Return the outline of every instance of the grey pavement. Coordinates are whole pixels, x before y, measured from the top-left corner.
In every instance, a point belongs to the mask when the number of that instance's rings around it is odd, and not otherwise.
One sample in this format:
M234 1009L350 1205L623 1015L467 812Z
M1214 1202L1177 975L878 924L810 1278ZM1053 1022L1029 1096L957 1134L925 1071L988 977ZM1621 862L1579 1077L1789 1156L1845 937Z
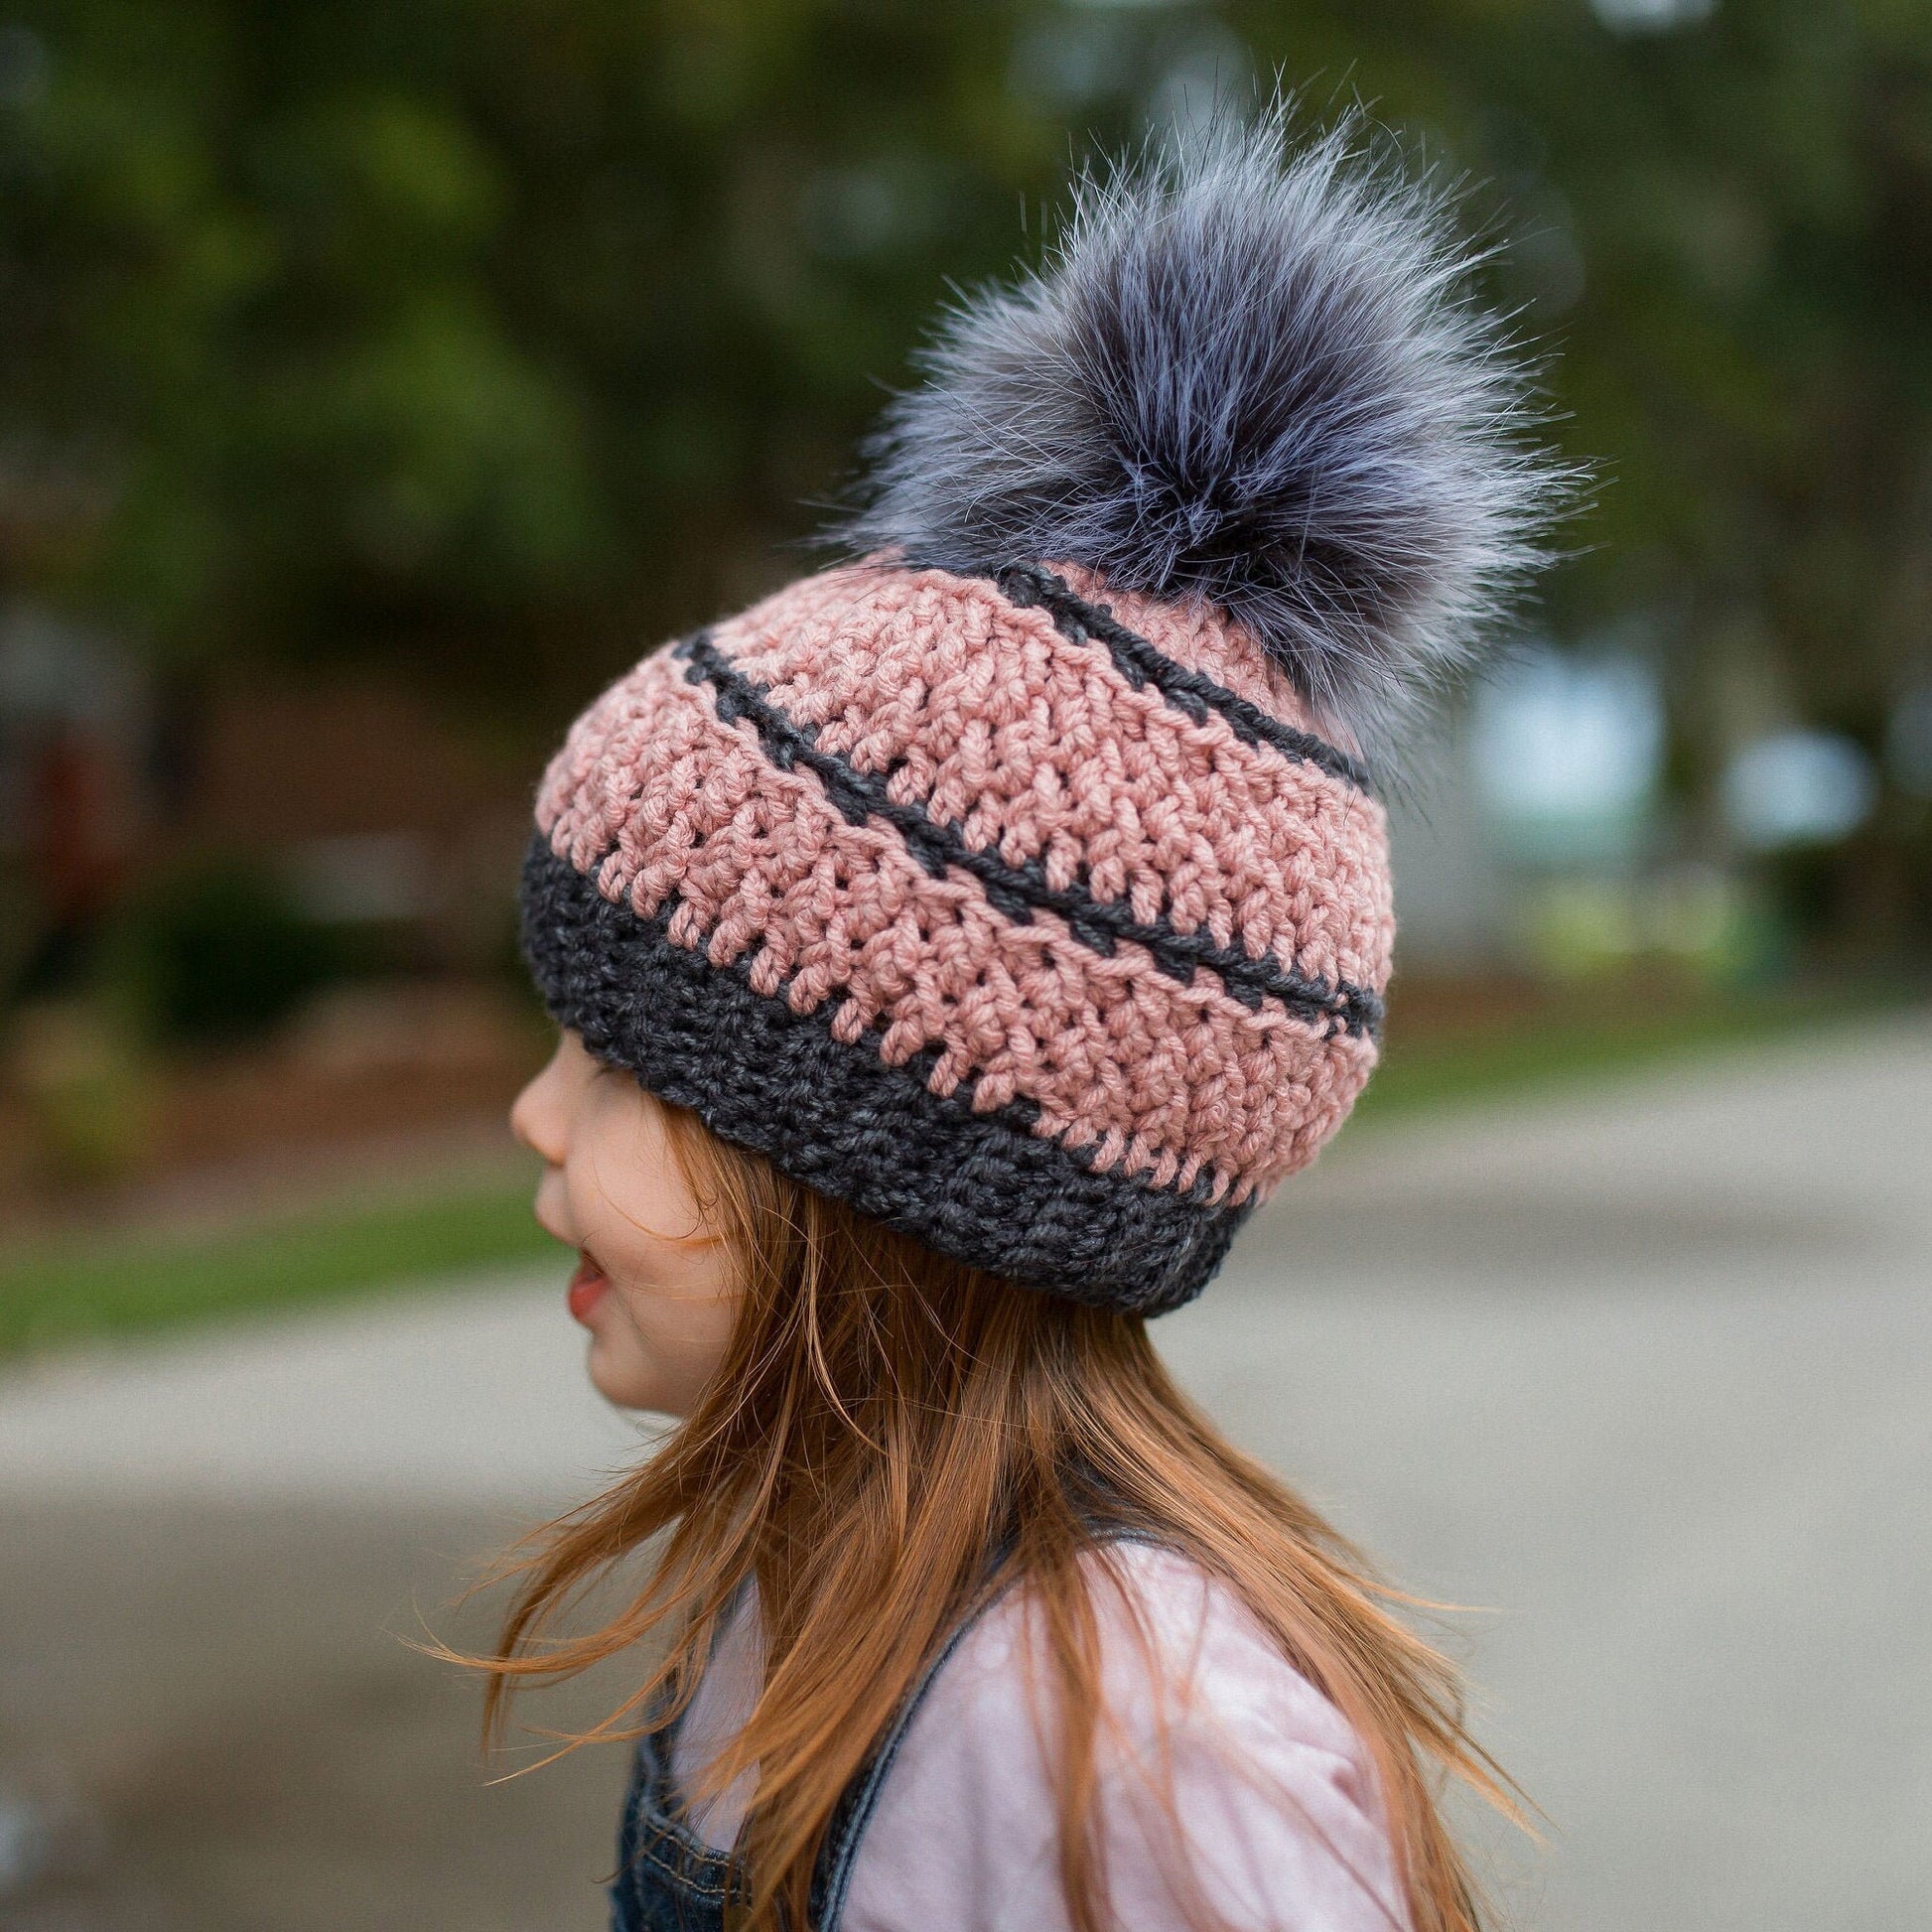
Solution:
M1659 1074L1354 1131L1265 1211L1205 1299L1159 1326L1169 1360L1238 1438L1314 1495L1407 1586L1471 1608L1447 1620L1473 1681L1479 1732L1545 1812L1542 1845L1478 1826L1513 1924L1548 1932L1906 1932L1932 1920L1932 1025L1922 1018L1699 1059ZM5 1868L6 1783L71 1815L49 1880L0 1903L0 1924L40 1932L593 1928L621 1765L609 1750L492 1786L476 1758L474 1687L404 1646L423 1625L477 1640L488 1605L451 1606L473 1561L642 1450L643 1438L585 1391L556 1270L423 1289L390 1302L40 1364L0 1379L0 1868ZM554 1717L579 1722L607 1687L587 1686Z

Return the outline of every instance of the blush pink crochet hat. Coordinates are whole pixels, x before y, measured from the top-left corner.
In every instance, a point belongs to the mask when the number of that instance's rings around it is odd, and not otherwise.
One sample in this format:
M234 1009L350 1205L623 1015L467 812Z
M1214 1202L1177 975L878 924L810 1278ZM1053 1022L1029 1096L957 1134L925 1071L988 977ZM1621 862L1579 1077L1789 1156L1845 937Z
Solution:
M1443 193L1362 156L1355 116L1297 153L1282 110L1079 184L1070 226L1045 270L957 309L876 441L870 500L848 527L860 560L814 575L641 662L580 717L542 782L524 885L524 949L554 1017L597 1053L803 1182L980 1269L1091 1303L1159 1312L1200 1290L1247 1213L1336 1130L1374 1066L1394 931L1385 815L1371 779L1405 736L1416 703L1465 663L1527 568L1572 474L1520 441L1530 384L1494 320L1474 305Z

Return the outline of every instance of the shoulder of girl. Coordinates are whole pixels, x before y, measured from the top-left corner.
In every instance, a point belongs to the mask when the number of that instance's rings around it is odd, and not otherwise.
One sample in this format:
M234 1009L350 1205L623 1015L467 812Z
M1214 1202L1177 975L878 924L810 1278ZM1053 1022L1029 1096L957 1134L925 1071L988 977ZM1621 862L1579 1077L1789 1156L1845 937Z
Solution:
M1148 1926L1183 1923L1170 1912L1168 1868L1178 1858L1201 1865L1210 1893L1232 1909L1231 1923L1347 1927L1403 1924L1370 1759L1340 1712L1277 1649L1237 1595L1183 1557L1149 1546L1122 1545L1091 1561L1108 1567L1093 1578L1105 1718L1097 1740L1100 1804L1125 1895ZM901 1739L859 1861L848 1928L911 1924L951 1928L1056 1924L1056 1782L1051 1765L1050 1672L1037 1608L1019 1587L983 1611L935 1673ZM1305 1917L1307 1900L1328 1900L1328 1916ZM1177 1856L1172 1826L1191 1850Z
M1337 1795L1379 1820L1380 1808L1368 1753L1343 1714L1278 1647L1233 1590L1186 1556L1159 1546L1124 1541L1086 1558L1099 1633L1106 1754L1128 1761L1182 1745L1225 1751L1232 1763L1331 1782ZM1039 1750L1034 1690L1048 1684L1043 1622L1022 1587L988 1607L932 1680L915 1742L950 1753L994 1752L1005 1763Z
M1372 1793L1368 1754L1346 1718L1280 1648L1233 1588L1176 1550L1124 1542L1091 1561L1106 1563L1119 1587L1098 1579L1093 1598L1102 1633L1104 1679L1110 1720L1125 1739L1144 1741L1177 1732L1206 1740L1220 1735L1239 1748L1267 1752L1281 1747L1334 1758L1337 1770L1359 1771Z

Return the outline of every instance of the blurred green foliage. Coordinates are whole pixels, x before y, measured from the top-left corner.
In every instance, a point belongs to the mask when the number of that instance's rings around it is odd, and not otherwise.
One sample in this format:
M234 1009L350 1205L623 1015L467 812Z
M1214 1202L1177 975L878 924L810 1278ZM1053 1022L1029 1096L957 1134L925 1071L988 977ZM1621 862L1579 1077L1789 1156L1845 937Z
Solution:
M1561 440L1602 466L1602 494L1548 598L1563 630L1643 610L1674 651L1681 758L1700 769L1744 662L1772 665L1809 713L1875 745L1885 705L1932 625L1932 10L1888 0L1730 0L1669 33L1618 32L1584 0L1228 0L1228 5L770 0L35 0L0 31L0 256L11 338L0 371L0 558L15 578L120 613L163 653L396 656L534 735L637 646L797 569L783 542L806 535L950 277L968 283L1035 250L1070 158L1167 116L1204 88L1307 83L1312 111L1357 93L1419 154L1468 178L1498 247L1491 290L1548 348Z
M96 1187L125 1178L145 1154L151 1125L153 1092L141 1040L107 1014L83 1001L37 1002L9 1016L5 1048L6 1079L12 1097L21 1102L33 1139L36 1178L64 1189Z
M144 1035L162 1044L202 1046L262 1035L291 1015L309 995L341 974L347 963L341 933L303 915L272 871L243 857L216 856L164 875L129 899L119 910L102 953L105 989Z

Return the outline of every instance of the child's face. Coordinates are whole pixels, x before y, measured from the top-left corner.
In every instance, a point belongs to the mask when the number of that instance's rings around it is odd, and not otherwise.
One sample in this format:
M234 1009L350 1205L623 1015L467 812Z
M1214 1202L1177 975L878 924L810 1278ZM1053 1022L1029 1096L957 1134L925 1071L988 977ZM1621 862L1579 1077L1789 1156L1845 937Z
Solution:
M569 1311L592 1333L587 1366L593 1385L615 1405L687 1416L724 1355L740 1296L725 1243L710 1231L673 1155L660 1106L629 1073L603 1065L567 1031L548 1064L519 1095L511 1112L512 1131L547 1163L535 1199L536 1219L549 1233L581 1253L568 1293Z

